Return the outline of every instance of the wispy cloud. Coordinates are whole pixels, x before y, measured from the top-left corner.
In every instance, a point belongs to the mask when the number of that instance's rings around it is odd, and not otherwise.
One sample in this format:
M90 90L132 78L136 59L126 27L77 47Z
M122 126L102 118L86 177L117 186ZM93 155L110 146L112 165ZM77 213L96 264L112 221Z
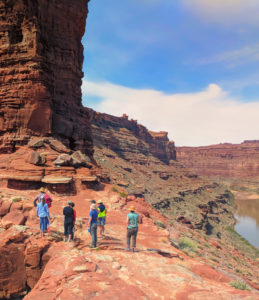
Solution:
M211 58L201 60L200 63L204 64L213 63L220 63L225 62L234 66L246 63L255 62L259 61L259 43L251 45L248 45L243 47L239 49L224 52L217 55Z
M259 100L252 103L244 103L238 100L232 98L216 84L211 84L204 90L196 93L176 94L166 94L160 91L135 89L117 85L107 82L98 82L84 81L82 89L83 93L87 97L98 97L101 101L93 107L98 111L120 116L124 113L137 120L151 130L159 131L164 130L168 131L171 139L175 140L177 145L188 145L193 146L213 144L223 142L229 142L238 143L245 139L254 139L258 138L259 126L258 118L259 104Z
M259 20L258 16L259 8L259 0L182 0L183 5L188 8L197 13L203 18L210 22L215 22L221 24L244 24L256 26L259 26Z

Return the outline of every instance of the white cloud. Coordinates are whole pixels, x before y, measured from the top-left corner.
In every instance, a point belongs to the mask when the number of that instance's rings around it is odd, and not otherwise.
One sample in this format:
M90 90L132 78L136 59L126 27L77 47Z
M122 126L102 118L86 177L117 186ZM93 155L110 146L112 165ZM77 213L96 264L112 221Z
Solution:
M160 91L144 89L143 90L130 88L113 84L106 82L98 82L84 81L82 89L84 96L89 97L97 97L102 100L94 107L95 110L118 116L120 116L124 113L128 114L130 118L137 119L139 123L154 131L168 131L170 139L173 139L177 145L183 145L196 146L213 144L223 142L239 143L245 139L258 139L259 129L258 113L259 109L259 101L251 103L245 103L232 98L216 84L210 84L206 90L195 93L177 94L166 94Z
M236 49L231 51L227 51L219 54L212 58L208 59L204 59L200 62L204 64L211 63L215 63L226 62L231 65L234 66L246 63L259 61L259 43L251 45L248 45L239 49Z
M259 10L259 0L182 0L183 5L188 8L197 13L208 21L226 24L242 24L259 25L259 20L258 16Z

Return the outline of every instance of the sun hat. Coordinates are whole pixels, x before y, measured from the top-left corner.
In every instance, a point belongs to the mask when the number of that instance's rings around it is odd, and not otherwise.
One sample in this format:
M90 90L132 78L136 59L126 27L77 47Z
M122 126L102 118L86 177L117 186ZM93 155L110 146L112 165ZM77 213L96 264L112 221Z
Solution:
M95 204L97 202L95 200L91 200L91 204Z
M128 209L128 210L133 211L135 211L135 207L134 206L130 206Z
M40 192L44 192L45 194L46 189L43 187L42 186L39 190Z
M90 209L94 210L95 208L96 210L96 204L92 203L94 204L91 204Z
M102 200L98 200L97 203L100 203L98 204L102 203Z
M73 205L73 202L70 200L68 200L67 204L68 202L68 205Z

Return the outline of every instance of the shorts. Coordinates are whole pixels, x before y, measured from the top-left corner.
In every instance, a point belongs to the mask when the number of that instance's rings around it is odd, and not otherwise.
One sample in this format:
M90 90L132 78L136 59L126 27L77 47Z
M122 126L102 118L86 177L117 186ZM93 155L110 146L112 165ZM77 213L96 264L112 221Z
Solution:
M64 234L65 236L70 235L74 234L73 233L74 224L72 223L64 223Z
M104 226L106 222L106 217L99 217L98 220L98 226Z

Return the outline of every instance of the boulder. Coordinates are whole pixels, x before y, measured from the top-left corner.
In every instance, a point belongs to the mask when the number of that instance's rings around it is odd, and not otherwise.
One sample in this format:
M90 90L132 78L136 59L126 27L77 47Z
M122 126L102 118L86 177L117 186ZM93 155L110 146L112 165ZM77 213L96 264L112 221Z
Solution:
M44 146L44 142L46 142L46 139L44 138L40 138L36 137L32 139L31 139L28 144L29 147L32 148L40 148Z
M0 212L0 217L5 216L9 211L12 204L12 202L10 201L4 201L1 203Z
M63 143L59 141L54 139L50 139L49 141L50 143L50 147L54 150L60 153L69 153L71 152Z
M13 202L10 209L10 213L11 211L22 210L23 208L23 204L20 202Z
M76 167L83 166L90 168L92 167L90 159L80 151L78 151L74 152L71 156L72 160L72 162L71 164Z
M62 154L60 155L59 155L57 159L54 162L55 165L60 166L69 166L71 164L72 160L71 156L67 154Z
M1 221L4 228L8 228L13 225L24 225L26 220L24 215L23 214L20 210L13 210L11 211L3 217Z
M38 165L41 164L41 158L40 154L36 151L32 151L30 154L29 161L30 164Z

